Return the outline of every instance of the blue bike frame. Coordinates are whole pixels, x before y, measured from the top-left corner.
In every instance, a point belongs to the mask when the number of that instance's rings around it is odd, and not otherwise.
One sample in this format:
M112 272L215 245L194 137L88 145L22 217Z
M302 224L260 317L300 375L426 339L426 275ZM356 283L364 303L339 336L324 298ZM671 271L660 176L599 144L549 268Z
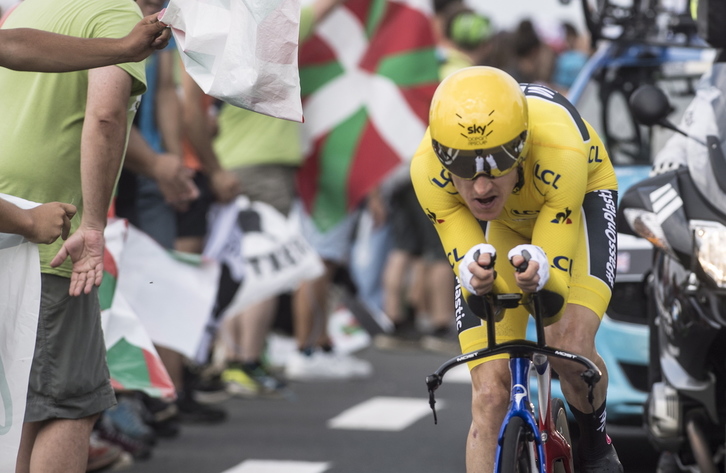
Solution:
M534 412L530 398L530 371L532 367L532 362L529 358L521 357L514 357L509 359L509 365L511 376L510 405L501 427L495 460L495 472L501 471L501 465L502 441L504 435L504 431L512 417L520 417L525 420L534 435L534 440L537 450L537 471L542 472L546 472L545 451L538 423L534 416ZM549 372L549 366L545 369Z
M499 309L517 307L522 299L522 294L502 294L494 296L487 296L488 303L484 303L488 337L488 347L461 355L448 360L434 373L425 379L429 390L429 402L437 423L434 392L443 382L443 377L448 370L460 364L500 354L510 354L509 365L511 376L510 404L499 433L494 472L501 472L502 443L506 427L513 417L521 417L532 432L536 449L537 464L532 467L540 473L551 473L555 461L565 460L565 472L573 473L571 447L560 433L556 430L551 411L551 369L549 361L550 357L565 359L581 364L585 369L582 375L583 380L590 386L590 397L594 384L601 378L601 373L595 364L585 357L546 346L545 342L541 303L536 293L532 295L532 314L535 320L537 332L537 341L517 340L497 344L495 334L495 311L493 306ZM530 397L530 375L533 367L537 378L538 388L538 404L539 412L535 413Z

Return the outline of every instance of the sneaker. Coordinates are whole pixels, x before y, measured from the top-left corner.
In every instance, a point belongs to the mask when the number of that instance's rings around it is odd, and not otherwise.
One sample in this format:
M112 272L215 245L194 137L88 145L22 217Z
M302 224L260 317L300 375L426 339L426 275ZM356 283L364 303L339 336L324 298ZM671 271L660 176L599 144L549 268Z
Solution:
M176 402L178 413L178 418L181 423L194 423L213 424L222 422L226 420L227 414L225 410L205 405L198 402L191 395L180 394Z
M101 439L111 443L120 447L125 451L132 455L133 458L142 460L150 458L153 450L153 446L128 435L115 427L104 411L97 423L95 429Z
M128 452L122 451L119 457L108 469L108 471L120 471L125 470L131 468L134 464L134 460L132 455Z
M192 393L196 401L203 404L216 404L230 399L232 395L227 388L227 384L223 379L221 374L216 374L209 377L200 377L197 383L192 388Z
M175 403L158 398L153 397L143 394L142 400L146 408L148 417L147 422L154 431L157 437L168 438L173 438L179 435L180 429L178 417L178 409Z
M354 356L341 354L334 351L328 352L320 352L323 358L336 365L337 370L348 374L350 378L357 379L367 378L371 376L373 371L372 365L369 361L358 358Z
M87 462L86 472L96 471L114 464L120 457L123 451L123 449L117 445L115 445L100 438L97 432L92 432L90 437L88 463Z
M142 443L153 445L156 441L156 436L154 430L147 424L145 416L146 410L142 400L133 394L119 394L117 397L118 401L116 406L111 407L104 412L104 417L109 424L126 435Z
M392 333L383 333L375 335L373 342L374 346L381 350L417 350L421 348L422 335L412 322L396 325Z
M357 378L368 377L372 372L372 366L366 361L349 356L337 354L333 352L316 351L309 355L297 351L291 354L286 365L286 377L291 380L298 381L346 380Z
M435 352L454 356L455 355L461 354L461 351L457 333L453 330L447 327L441 327L422 337L421 341L421 345L424 349Z
M226 383L227 389L231 394L243 397L279 397L282 391L285 387L285 383L267 371L263 365L258 364L252 369L238 362L231 362L226 369L222 372L221 379Z
M582 473L624 473L623 467L620 461L614 446L611 443L606 453L598 458L581 458L579 471Z
M184 379L184 386L191 391L194 398L197 402L205 404L214 404L222 402L232 397L227 391L226 384L221 378L220 373L211 369L211 367L204 368L200 366L193 366L185 365L183 373Z

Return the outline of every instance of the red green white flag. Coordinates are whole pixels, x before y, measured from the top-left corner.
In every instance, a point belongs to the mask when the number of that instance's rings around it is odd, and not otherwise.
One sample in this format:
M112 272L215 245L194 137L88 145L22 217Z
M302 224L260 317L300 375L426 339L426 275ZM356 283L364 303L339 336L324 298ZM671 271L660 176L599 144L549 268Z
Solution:
M301 45L299 63L305 120L303 133L309 145L309 151L298 177L300 195L307 211L321 230L325 231L336 224L394 169L411 158L425 132L430 102L438 82L438 66L431 20L431 6L429 0L348 0L317 26L314 36Z
M107 350L107 359L113 387L117 390L140 390L151 396L171 399L175 398L175 388L144 326L122 293L116 290L120 263L128 231L127 220L118 219L110 222L105 231L106 244L104 256L104 276L99 291L99 296L102 313L102 323Z

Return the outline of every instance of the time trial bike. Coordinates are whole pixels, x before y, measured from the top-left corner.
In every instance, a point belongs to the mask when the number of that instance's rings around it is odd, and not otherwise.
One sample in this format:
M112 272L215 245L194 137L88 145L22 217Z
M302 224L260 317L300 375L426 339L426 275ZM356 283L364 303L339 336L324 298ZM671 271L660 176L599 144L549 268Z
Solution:
M494 473L574 473L572 447L565 407L563 400L551 397L551 370L549 359L553 357L569 360L580 364L585 368L581 376L589 388L589 403L593 404L593 388L603 375L592 361L582 356L547 346L545 340L542 300L539 293L526 294L516 293L481 295L485 300L483 306L488 338L487 348L466 353L448 360L426 379L430 403L436 424L437 420L434 392L441 386L445 373L457 365L499 354L509 354L509 364L511 375L510 404L500 430L494 468ZM496 344L495 325L497 318L505 309L516 308L520 303L528 307L535 321L537 341L517 340ZM534 372L538 387L536 409L530 398L530 376ZM523 271L527 262L516 270Z

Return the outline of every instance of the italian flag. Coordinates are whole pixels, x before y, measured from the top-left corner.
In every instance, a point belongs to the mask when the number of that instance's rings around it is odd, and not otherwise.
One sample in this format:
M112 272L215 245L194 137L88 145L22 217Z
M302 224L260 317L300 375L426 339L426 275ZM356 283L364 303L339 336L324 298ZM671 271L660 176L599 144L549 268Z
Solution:
M146 330L122 293L115 290L119 276L119 265L128 231L127 220L118 219L109 223L105 231L106 243L104 255L104 276L99 291L99 296L102 313L102 322L107 350L107 358L113 387L117 390L141 390L151 396L171 399L175 398L175 388Z
M430 102L438 82L438 66L431 20L431 6L428 0L348 0L317 26L314 36L301 45L299 58L301 86L305 119L303 133L309 147L305 162L298 175L299 192L307 211L323 232L336 224L394 169L411 158L425 132Z

